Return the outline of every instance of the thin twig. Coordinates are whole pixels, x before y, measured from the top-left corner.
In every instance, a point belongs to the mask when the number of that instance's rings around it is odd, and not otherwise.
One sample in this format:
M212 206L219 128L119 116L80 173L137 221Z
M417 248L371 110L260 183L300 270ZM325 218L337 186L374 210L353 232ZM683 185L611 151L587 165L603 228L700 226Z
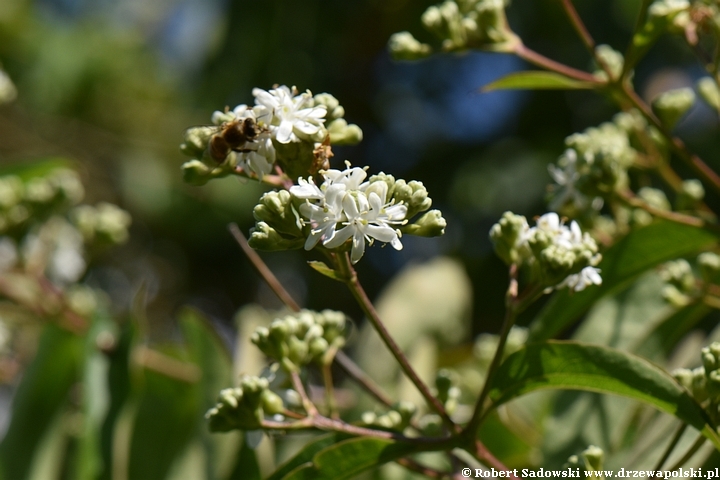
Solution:
M232 223L227 227L256 270L282 302L292 310L296 312L301 311L300 307L283 286L253 248L249 246L248 241L239 228L236 223Z
M472 417L466 427L466 431L471 432L473 436L480 425L485 401L489 393L495 372L501 361L508 335L517 315L518 279L517 281L518 269L517 264L511 264L509 271L509 283L506 295L506 302L505 316L498 342L495 354L488 369L484 384L480 394L477 399Z
M676 212L656 208L629 192L622 192L617 195L619 199L627 205L636 208L642 209L655 216L661 218L678 223L700 228L706 228L712 230L717 230L718 226L707 222L700 218Z
M441 403L431 392L429 388L422 380L410 364L403 352L389 333L359 281L346 251L337 255L337 267L344 279L347 286L367 316L369 320L405 374L411 381L424 398L429 406L436 412L451 429L455 430L456 426Z
M293 386L296 391L299 395L302 400L304 408L310 417L318 416L318 412L317 408L310 399L305 389L301 379L298 373L293 371L290 374Z
M590 73L576 69L546 57L530 49L521 43L516 46L514 53L521 58L538 67L561 74L570 78L594 84L598 86L604 85L604 82L600 80Z

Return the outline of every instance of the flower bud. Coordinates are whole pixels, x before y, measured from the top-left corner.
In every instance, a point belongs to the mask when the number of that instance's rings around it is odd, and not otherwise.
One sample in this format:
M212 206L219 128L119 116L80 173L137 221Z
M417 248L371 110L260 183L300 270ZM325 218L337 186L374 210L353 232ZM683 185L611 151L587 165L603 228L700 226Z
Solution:
M419 42L410 32L404 31L393 34L389 41L388 47L392 57L396 60L416 60L424 58L428 56L432 53L432 49L430 45Z
M280 396L269 390L264 390L261 397L262 407L265 413L270 415L279 414L283 413L284 409L283 399Z
M213 127L204 126L200 127L193 127L186 130L184 138L184 142L180 145L180 149L183 154L194 159L201 159L204 155L211 137L218 130Z
M342 118L339 118L327 124L327 131L330 136L330 140L333 145L355 145L361 142L363 138L363 133L359 126L352 124L348 124L346 120Z
M695 103L695 92L690 88L680 88L667 91L658 96L652 103L653 110L665 127L671 130Z
M15 86L10 78L5 71L0 68L0 105L12 102L17 96L17 90Z
M253 214L256 220L265 222L279 233L293 237L297 237L302 236L302 228L299 215L292 203L292 197L290 193L284 189L280 191L271 191L266 193L260 198L259 203L253 208Z
M258 250L269 251L277 251L299 249L303 247L305 239L300 237L292 238L285 238L274 229L264 222L260 221L256 225L252 230L248 242L251 247Z
M490 238L494 246L496 254L507 264L519 264L527 254L520 249L520 244L523 237L529 228L526 218L508 211L504 213L500 221L491 228L490 233Z
M715 81L710 77L704 77L697 81L696 85L698 92L705 102L713 108L720 111L720 89Z
M433 203L430 197L429 199L428 193L422 182L412 180L408 183L401 179L396 181L391 196L397 203L402 202L407 208L407 213L406 218L412 218L418 213L429 209Z
M430 237L440 236L444 234L447 223L439 210L430 210L417 220L411 224L405 225L400 228L403 233L417 236Z
M697 208L705 195L705 191L701 182L696 179L690 179L682 182L680 191L677 193L676 204L678 210L693 210Z
M589 446L581 455L585 461L587 468L591 470L598 471L602 469L602 465L604 457L604 453L602 449L596 446Z
M700 269L703 279L708 283L720 270L720 255L713 252L704 252L698 256L697 261L698 266Z
M603 44L597 46L595 52L600 61L604 63L611 75L610 81L617 81L622 73L624 65L624 58L622 54L608 45ZM604 80L607 80L607 73L601 65L599 70L595 72L595 76Z

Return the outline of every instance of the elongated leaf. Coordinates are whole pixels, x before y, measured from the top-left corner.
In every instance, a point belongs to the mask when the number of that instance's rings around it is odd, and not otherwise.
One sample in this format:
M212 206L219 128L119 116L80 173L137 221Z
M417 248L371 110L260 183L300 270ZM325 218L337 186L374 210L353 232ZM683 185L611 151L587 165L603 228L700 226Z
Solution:
M489 396L496 407L526 393L547 388L591 391L618 395L641 401L673 415L693 426L720 448L720 438L711 426L704 411L668 373L640 357L603 346L561 341L550 341L545 343L531 344L509 356L498 369Z
M575 89L590 89L594 87L592 83L575 80L553 72L539 71L524 71L509 74L482 87L482 92L488 92L497 90L520 89L541 89L545 90L550 89L570 90Z
M362 437L345 440L324 449L317 453L313 458L312 463L300 467L284 477L283 480L340 480L349 479L363 472L414 452L418 451L418 446L406 443L400 443L390 440Z
M337 434L330 434L321 436L309 443L293 457L279 467L274 473L269 476L266 480L282 480L289 473L301 466L311 463L315 455L326 448L335 444L341 439Z
M701 229L671 222L658 222L631 233L604 253L603 260L598 267L602 270L603 282L601 286L588 288L581 292L571 293L566 289L557 292L535 319L530 332L530 341L538 341L548 339L559 333L587 311L596 300L609 293L622 289L644 272L663 262L702 251L716 244L718 240L717 235Z
M0 462L2 462L2 479L25 479L30 471L31 463L41 441L53 423L53 419L60 411L66 400L70 388L79 378L83 339L54 325L47 325L41 338L37 355L25 373L13 401L13 413L9 428L0 446Z

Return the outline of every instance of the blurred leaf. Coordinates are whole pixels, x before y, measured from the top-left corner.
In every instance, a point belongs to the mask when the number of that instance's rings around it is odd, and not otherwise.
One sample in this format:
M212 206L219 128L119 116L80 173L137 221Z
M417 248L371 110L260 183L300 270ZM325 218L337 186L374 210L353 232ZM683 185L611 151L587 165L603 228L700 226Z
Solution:
M405 443L399 443L391 440L362 437L345 440L326 448L315 454L311 464L298 467L282 479L285 480L342 480L352 478L356 475L388 462L418 451L418 446Z
M227 480L262 480L259 463L255 451L248 446L246 442L243 442L243 445L237 458L237 462L233 471Z
M274 473L269 476L266 480L282 480L291 472L300 466L312 461L315 455L326 448L335 444L344 437L334 433L318 437L304 446L302 450L293 457L279 467Z
M556 292L535 319L530 330L530 341L538 341L548 339L559 333L588 310L598 299L612 292L623 288L645 271L663 262L705 250L716 244L718 240L717 235L701 229L671 222L657 222L629 234L603 254L603 259L599 266L602 271L603 282L601 286L588 288L580 292L570 292L566 289Z
M687 306L675 312L664 320L657 328L644 337L639 339L634 349L635 353L652 360L656 359L660 360L670 353L684 335L688 332L713 309L701 302Z
M79 480L89 480L98 478L103 469L103 461L101 449L101 435L103 423L110 406L110 393L108 384L110 364L108 357L98 347L98 341L102 341L102 337L115 338L114 323L106 312L98 311L95 316L85 341L84 357L83 388L82 408L83 412L83 431L78 444L75 478Z
M68 416L63 414L58 414L48 429L46 433L41 441L33 458L28 480L40 480L59 479L63 474L63 467L68 445L70 439L67 426L68 420Z
M9 175L15 175L26 181L36 177L42 177L55 170L61 168L76 169L78 162L65 158L59 157L52 157L30 162L18 163L0 166L0 176Z
M551 89L560 89L564 90L579 89L592 89L595 85L591 83L579 81L554 72L542 71L522 71L507 75L484 86L481 90L483 93L497 90L518 89L536 89L540 90Z
M8 430L0 446L0 460L2 468L2 478L20 480L27 478L35 454L42 439L65 403L69 390L79 378L83 339L51 323L46 326L39 343L36 356L24 374L13 401L12 416Z
M510 429L501 419L495 410L486 419L483 423L478 433L478 437L489 450L501 461L506 465L511 468L517 467L530 464L530 455L533 449L526 438L522 438Z
M694 427L720 448L720 438L711 426L705 412L669 374L642 358L607 347L572 342L550 341L546 343L532 344L509 356L498 369L489 395L494 407L498 406L518 396L537 390L546 388L581 390L615 394L647 403L662 411L674 415Z

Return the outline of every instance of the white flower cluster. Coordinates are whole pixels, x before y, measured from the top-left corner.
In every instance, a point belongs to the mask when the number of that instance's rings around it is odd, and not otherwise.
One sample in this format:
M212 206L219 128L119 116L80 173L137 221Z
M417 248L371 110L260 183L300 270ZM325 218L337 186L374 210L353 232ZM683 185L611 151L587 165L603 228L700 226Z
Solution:
M255 106L239 105L230 112L215 111L212 118L213 123L220 125L229 121L251 119L260 129L258 135L253 139L246 142L238 155L237 165L256 174L260 177L271 172L276 156L275 148L272 141L284 144L305 140L323 141L312 137L322 130L328 109L323 105L314 106L312 92L298 93L295 87L280 86L268 91L256 88L252 92L255 99Z
M602 281L599 269L595 267L601 259L600 255L596 253L597 247L594 240L586 233L582 232L577 222L572 221L569 227L561 220L557 213L551 212L538 218L535 227L529 228L524 241L530 243L537 240L540 235L550 239L555 254L559 256L569 252L587 250L593 252L589 261L590 265L583 268L580 272L568 276L554 287L557 289L569 288L575 291L581 291L591 285L600 285Z
M387 243L397 250L401 250L400 231L393 227L407 223L407 207L402 204L395 204L394 200L388 198L388 184L381 180L372 182L364 181L367 175L365 169L353 167L345 170L329 170L323 171L324 182L318 187L311 178L307 180L300 178L296 186L291 187L290 192L294 197L306 201L299 208L303 223L311 225L311 231L305 244L305 250L311 250L320 242L327 248L336 248L352 237L351 261L357 263L364 253L366 240L370 245L376 240Z
M572 221L569 226L562 221L557 213L551 212L538 218L534 227L530 227L524 217L507 212L498 224L494 225L490 233L497 252L506 262L519 264L526 263L533 267L545 285L556 289L569 288L575 291L583 291L588 285L601 285L600 269L596 268L601 259L595 242L587 233L583 233L576 222Z

